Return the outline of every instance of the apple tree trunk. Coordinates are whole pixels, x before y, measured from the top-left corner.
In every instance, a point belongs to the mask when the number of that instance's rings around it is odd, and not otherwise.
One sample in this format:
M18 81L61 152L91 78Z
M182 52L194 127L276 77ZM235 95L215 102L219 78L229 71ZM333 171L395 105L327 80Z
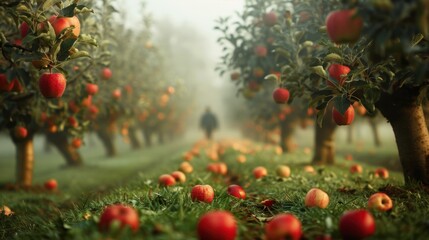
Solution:
M351 125L349 125L347 129L347 142L348 144L352 144L354 139L354 129L355 131L353 124Z
M332 106L328 107L326 113L323 118L322 127L315 123L315 136L314 149L314 153L312 161L313 164L322 165L329 165L335 163L335 142L334 137L337 126L332 119L332 115L330 114L332 110Z
M139 149L141 146L141 144L138 138L137 137L136 133L137 129L134 126L130 126L128 130L128 134L130 141L132 149Z
M384 93L376 104L377 107L390 123L394 133L406 185L413 183L420 183L429 186L429 135L424 114L422 105L418 100L419 89L403 89L392 95Z
M67 133L63 131L59 132L53 133L49 133L51 132L46 133L46 137L49 142L50 143L56 147L64 158L65 159L68 166L79 166L83 164L83 160L82 157L78 151L70 144L68 140Z
M15 138L13 131L11 131L10 134L11 137L16 149L16 181L17 185L25 187L30 187L32 184L33 175L34 159L34 152L33 139L34 133L29 131L28 136L22 139Z
M143 136L145 143L146 146L148 147L152 146L152 132L150 128L146 126L145 125L142 129Z
M369 117L369 122L372 133L373 134L374 144L376 147L380 147L382 145L381 140L378 129L377 121L376 121L375 117Z
M294 127L291 121L286 118L285 120L281 121L280 122L280 146L282 149L283 153L289 153L293 151L294 149L293 135L294 131Z
M114 142L114 134L105 127L101 127L95 131L102 144L105 150L107 158L108 157L112 157L116 155L116 148Z

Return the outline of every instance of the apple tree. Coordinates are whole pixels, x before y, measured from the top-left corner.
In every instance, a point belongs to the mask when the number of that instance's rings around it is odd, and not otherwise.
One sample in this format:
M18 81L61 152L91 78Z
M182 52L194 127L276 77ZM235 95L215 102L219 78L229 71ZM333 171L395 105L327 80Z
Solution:
M81 51L77 48L94 42L90 35L85 38L81 37L82 31L79 18L75 14L88 15L92 10L84 5L77 4L77 1L69 1L61 2L49 1L43 2L27 0L28 1L4 1L0 4L1 14L0 41L2 53L0 59L0 83L1 87L0 100L1 107L0 122L0 128L8 130L16 147L17 185L26 187L31 186L34 160L33 149L33 138L35 134L41 127L43 118L46 117L46 113L53 113L64 108L63 94L73 96L74 90L74 85L80 85L81 81L69 82L69 70L72 62L85 57L90 57L90 53L86 51ZM65 114L56 116L57 121L66 122Z
M279 52L287 52L290 46L296 46L294 39L298 38L301 44L310 43L312 53L291 61L283 60L278 62L283 65L282 80L286 85L303 94L312 97L311 104L319 110L318 114L319 124L324 117L332 115L334 119L347 121L347 111L351 111L351 104L358 102L364 106L369 113L373 113L377 108L391 125L394 132L406 184L417 182L425 185L429 185L429 136L423 112L422 104L427 95L428 77L427 59L429 30L429 3L425 1L373 1L369 3L365 1L332 1L324 0L315 5L313 1L300 1L296 4L312 12L308 26L290 25L285 24L279 29ZM325 86L312 87L317 82L326 82ZM325 114L331 104L337 110ZM290 66L303 61L299 68ZM337 67L337 71L332 71L332 66Z

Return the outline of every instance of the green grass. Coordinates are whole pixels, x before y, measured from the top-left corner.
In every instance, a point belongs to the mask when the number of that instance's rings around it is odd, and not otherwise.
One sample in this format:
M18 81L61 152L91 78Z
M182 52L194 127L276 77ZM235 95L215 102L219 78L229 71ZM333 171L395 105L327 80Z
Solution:
M338 150L337 165L328 167L316 167L316 174L305 173L302 168L311 160L311 155L304 153L304 147L311 147L311 130L297 131L297 139L298 149L292 154L276 155L272 149L257 151L254 155L248 154L246 164L239 164L235 159L239 152L229 147L221 159L228 164L228 176L216 176L204 170L210 161L203 152L191 161L195 172L188 174L186 183L167 188L159 187L157 181L158 175L175 171L182 160L182 153L190 144L175 144L134 152L123 152L117 159L106 160L99 157L88 158L89 162L97 162L97 171L74 171L79 185L84 183L81 174L100 176L93 181L106 186L106 191L87 192L83 194L70 188L57 194L42 193L34 195L30 193L6 193L10 196L0 195L0 204L6 204L16 212L12 217L0 217L0 238L12 239L105 239L109 237L115 239L196 239L196 227L199 217L208 211L216 209L223 209L232 212L237 220L239 228L239 239L262 239L266 220L278 213L287 212L293 213L302 221L305 239L313 239L318 235L328 232L336 239L340 239L338 228L339 218L344 211L366 207L368 197L375 192L384 191L391 197L394 203L393 210L385 213L373 212L377 226L376 234L369 239L425 239L429 234L429 194L418 186L404 189L402 174L391 169L389 180L374 178L371 173L377 166L389 162L397 162L395 145L388 130L384 135L382 148L374 148L370 142L361 141L369 136L362 134L353 145L345 145L344 129L339 129L337 136ZM139 213L141 225L137 233L114 229L108 234L100 234L97 227L98 217L107 204L123 203L135 207ZM307 190L317 186L330 195L330 203L327 209L307 208L303 205ZM197 184L210 184L215 190L215 198L212 204L192 202L189 194L192 187ZM138 172L133 162L141 164L141 172L130 177L123 174L121 179L128 179L121 184L110 185L107 180L114 169L133 169ZM246 191L248 197L244 200L237 200L226 193L226 188L230 183L240 184ZM286 179L276 177L275 170L280 163L291 167L292 176ZM267 167L269 175L261 180L255 180L252 175L252 169L259 165ZM349 166L357 162L363 166L364 172L359 175L351 175L348 171ZM146 160L148 167L136 160L145 153L159 161ZM259 203L265 199L274 199L276 203L270 210ZM53 176L63 175L65 182L59 185L68 187L66 174L57 169ZM347 154L352 154L355 161L348 161L343 158ZM332 226L326 226L326 218L332 219ZM12 203L9 199L13 196L21 201ZM87 189L97 189L96 185L87 184ZM264 148L259 145L252 145L251 149ZM71 198L63 198L66 191ZM129 163L118 163L121 160ZM108 172L108 177L102 175Z

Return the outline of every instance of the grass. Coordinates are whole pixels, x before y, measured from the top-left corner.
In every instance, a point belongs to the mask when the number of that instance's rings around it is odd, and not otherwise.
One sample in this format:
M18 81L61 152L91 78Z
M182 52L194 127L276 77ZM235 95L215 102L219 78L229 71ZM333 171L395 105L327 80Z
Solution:
M185 183L166 188L158 186L157 179L159 175L175 171L182 161L182 152L192 146L184 144L155 149L123 153L119 159L132 163L145 152L153 158L163 161L154 163L148 160L150 167L143 167L140 174L135 174L131 177L122 176L129 181L109 187L109 191L79 194L71 186L69 194L74 198L66 199L60 197L64 192L56 194L42 193L35 196L28 193L7 193L12 195L22 195L19 202L11 202L1 191L0 203L10 206L16 213L11 217L0 216L0 238L11 239L170 239L196 239L196 227L199 217L208 211L216 209L223 209L232 212L237 220L239 228L239 239L263 239L264 225L269 218L279 213L288 212L295 214L301 221L306 239L312 239L325 233L330 233L334 239L339 239L338 222L342 213L347 210L366 207L368 196L379 191L386 192L394 202L394 209L384 213L372 211L376 221L376 234L369 239L425 239L429 234L429 194L418 186L404 189L402 174L391 169L389 180L384 180L373 177L372 172L379 164L386 163L386 159L392 162L397 161L394 143L388 133L384 135L382 148L375 148L369 143L357 139L353 146L344 145L344 129L339 129L337 136L338 150L337 165L328 167L316 167L316 174L305 173L303 169L311 157L304 148L311 147L311 130L297 131L297 150L292 154L277 155L272 147L239 141L223 145L211 143L200 147L199 156L195 157L191 162L194 167L194 172L188 175ZM140 228L136 234L116 229L104 234L99 233L97 226L99 216L106 205L116 203L127 204L137 209L140 217ZM220 160L228 164L228 174L222 177L205 171L207 164L212 162L205 153L206 149L214 148L218 150L219 145L226 149ZM330 203L327 209L308 208L304 207L304 198L307 191L315 186L330 194ZM189 195L190 189L197 184L210 184L215 190L215 198L212 204L192 202ZM226 193L227 186L232 183L242 185L248 194L246 200L237 200ZM292 173L291 177L285 179L275 176L275 169L280 163L290 166ZM268 176L259 180L253 179L252 168L262 165L268 169ZM349 173L348 168L358 161L364 168L363 174L353 175ZM116 165L112 162L108 164L99 164L98 168L103 169L135 168L125 164ZM243 165L235 160L240 151L237 147L247 150L246 156L247 160ZM265 199L272 199L276 201L273 207L268 208L259 203ZM352 153L354 160L349 162L343 157ZM105 174L99 170L91 171L95 176ZM105 183L106 177L101 175L97 181ZM327 226L326 219L331 219L332 223ZM94 185L88 184L88 189L93 189ZM368 137L363 135L361 139Z

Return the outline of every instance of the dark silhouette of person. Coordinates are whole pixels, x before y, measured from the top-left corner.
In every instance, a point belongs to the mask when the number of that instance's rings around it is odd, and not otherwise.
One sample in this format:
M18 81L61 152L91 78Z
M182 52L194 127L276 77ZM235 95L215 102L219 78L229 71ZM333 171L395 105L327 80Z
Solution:
M200 120L200 126L205 132L205 134L207 139L211 139L213 131L218 128L218 122L216 117L211 111L209 107L207 107L205 111Z

